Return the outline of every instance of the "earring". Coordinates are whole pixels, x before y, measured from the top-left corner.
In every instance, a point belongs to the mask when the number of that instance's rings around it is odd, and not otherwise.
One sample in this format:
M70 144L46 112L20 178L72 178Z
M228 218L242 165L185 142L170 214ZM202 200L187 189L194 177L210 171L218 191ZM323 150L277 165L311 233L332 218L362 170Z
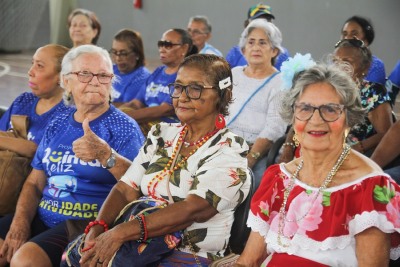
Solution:
M215 121L215 126L218 130L223 129L226 125L226 123L223 115L222 114L218 114Z
M110 94L109 99L109 104L112 104L112 98Z
M292 139L294 143L295 147L298 147L300 143L299 142L298 138L297 133L295 133Z
M349 134L350 130L350 129L347 128L344 133L343 148L345 148L347 142L347 138Z
M71 92L67 92L67 98L66 96L67 101L71 101L72 97L72 93Z

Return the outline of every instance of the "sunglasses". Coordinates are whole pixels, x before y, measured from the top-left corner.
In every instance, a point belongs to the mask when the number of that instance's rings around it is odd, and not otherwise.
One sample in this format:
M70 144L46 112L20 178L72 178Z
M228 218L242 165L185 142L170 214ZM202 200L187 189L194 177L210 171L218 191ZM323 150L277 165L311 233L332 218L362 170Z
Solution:
M165 48L168 50L172 48L174 46L183 45L180 43L173 43L169 41L165 41L160 40L157 44L158 48L164 47Z
M345 44L343 43L349 44L354 47L360 48L364 48L366 47L364 42L363 41L356 38L352 38L354 39L344 39L340 40L335 44L335 48L337 48L343 44Z

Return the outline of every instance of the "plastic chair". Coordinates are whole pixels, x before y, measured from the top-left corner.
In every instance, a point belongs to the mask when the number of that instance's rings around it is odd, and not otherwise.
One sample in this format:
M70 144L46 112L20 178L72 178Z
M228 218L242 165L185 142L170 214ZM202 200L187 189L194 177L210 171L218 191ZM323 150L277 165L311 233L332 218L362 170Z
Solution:
M245 246L250 233L250 228L246 224L250 208L251 199L256 190L255 183L255 179L253 173L249 168L251 181L251 185L249 193L245 201L240 204L237 208L234 214L234 221L231 230L231 236L229 240L229 245L230 251L236 254L241 254Z

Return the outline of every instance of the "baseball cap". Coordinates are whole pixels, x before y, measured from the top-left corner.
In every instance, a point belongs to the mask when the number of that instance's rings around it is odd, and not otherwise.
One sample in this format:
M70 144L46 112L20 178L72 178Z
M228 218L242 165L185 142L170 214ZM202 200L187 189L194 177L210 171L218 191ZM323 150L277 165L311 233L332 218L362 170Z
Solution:
M271 9L272 10L270 6L265 4L260 3L256 5L250 7L248 13L248 18L249 20L253 20L263 15L265 15L272 18L273 19L275 19L275 16L271 13Z

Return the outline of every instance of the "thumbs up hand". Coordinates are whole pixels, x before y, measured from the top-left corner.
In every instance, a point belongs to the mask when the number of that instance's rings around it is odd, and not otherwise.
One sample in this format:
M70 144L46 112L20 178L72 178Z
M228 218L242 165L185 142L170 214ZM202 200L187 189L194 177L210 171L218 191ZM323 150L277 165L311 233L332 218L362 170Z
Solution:
M84 133L82 137L77 139L73 143L73 151L75 154L75 156L86 162L93 161L97 159L103 164L105 163L110 156L111 152L110 146L102 139L95 134L90 127L88 118L85 118L82 124L83 129Z

